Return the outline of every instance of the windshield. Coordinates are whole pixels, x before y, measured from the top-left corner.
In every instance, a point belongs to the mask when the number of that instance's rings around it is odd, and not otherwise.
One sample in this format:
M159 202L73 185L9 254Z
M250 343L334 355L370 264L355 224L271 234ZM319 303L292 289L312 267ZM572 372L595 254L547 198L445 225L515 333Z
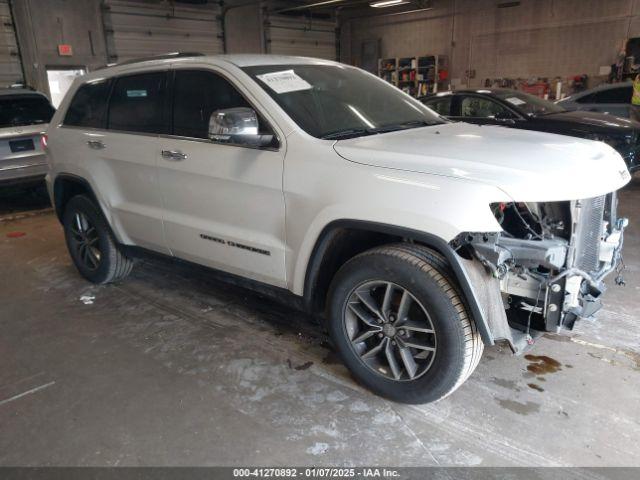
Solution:
M549 101L532 95L516 91L508 90L497 90L493 92L495 96L509 103L527 115L538 116L553 113L558 113L566 111L564 108Z
M335 65L270 65L246 67L243 69L274 99L301 128L314 137L330 139L344 138L381 133L402 129L443 123L442 119L422 104L412 99L395 87L357 68Z
M53 115L54 110L46 98L40 95L11 95L4 97L0 97L0 127L25 126L25 125L42 124L48 123Z

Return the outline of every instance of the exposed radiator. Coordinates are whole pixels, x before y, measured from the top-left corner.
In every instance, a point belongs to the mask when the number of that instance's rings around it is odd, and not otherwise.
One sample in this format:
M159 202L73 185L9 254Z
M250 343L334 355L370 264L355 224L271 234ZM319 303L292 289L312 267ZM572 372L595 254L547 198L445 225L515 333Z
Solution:
M603 230L603 221L606 196L601 196L589 199L581 200L581 206L579 216L579 221L576 233L576 249L575 266L587 272L592 272L597 270L599 266L599 253L601 238Z

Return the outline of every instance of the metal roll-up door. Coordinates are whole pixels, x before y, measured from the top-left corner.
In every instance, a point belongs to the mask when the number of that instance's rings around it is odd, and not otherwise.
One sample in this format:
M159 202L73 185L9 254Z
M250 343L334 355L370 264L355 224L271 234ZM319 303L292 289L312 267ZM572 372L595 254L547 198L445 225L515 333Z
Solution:
M108 54L110 63L174 52L198 52L206 54L217 54L223 52L222 26L220 16L220 7L216 2L198 5L187 5L167 2L157 3L148 3L130 0L107 0L103 5L103 18Z
M268 52L275 54L315 57L332 60L337 60L336 35L336 23L331 20L310 19L302 17L292 17L281 15L273 14L268 16L265 27Z
M13 84L24 82L20 55L15 33L14 25L8 0L0 0L0 88L10 86Z

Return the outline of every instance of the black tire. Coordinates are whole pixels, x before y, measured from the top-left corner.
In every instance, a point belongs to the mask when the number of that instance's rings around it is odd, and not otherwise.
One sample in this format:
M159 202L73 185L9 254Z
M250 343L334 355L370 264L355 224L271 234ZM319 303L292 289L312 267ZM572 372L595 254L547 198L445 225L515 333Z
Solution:
M133 260L128 258L116 240L107 222L99 208L91 199L83 195L78 195L70 199L65 208L63 216L63 223L67 247L74 263L80 274L92 283L103 284L115 282L123 279L130 273L133 267ZM84 231L82 225L86 226ZM91 248L86 247L90 244Z
M359 382L377 394L398 402L414 404L433 402L444 398L460 386L473 372L480 360L484 346L473 320L469 315L451 270L445 259L436 252L421 246L410 244L394 244L372 249L349 260L338 272L332 282L329 293L327 315L327 326L338 353ZM430 365L419 377L409 379L406 367L403 372L404 378L390 378L377 372L364 362L356 351L346 325L347 305L356 290L361 286L378 280L391 283L402 290L406 290L425 312L433 329L435 350ZM397 342L402 343L402 337Z

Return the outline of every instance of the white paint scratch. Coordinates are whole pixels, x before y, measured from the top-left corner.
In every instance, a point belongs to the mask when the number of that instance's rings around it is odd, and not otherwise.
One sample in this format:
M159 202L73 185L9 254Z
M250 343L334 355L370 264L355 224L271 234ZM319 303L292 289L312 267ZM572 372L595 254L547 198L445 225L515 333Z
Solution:
M36 392L47 388L55 384L55 381L53 381L48 383L34 388L9 398L0 401L0 406L18 399Z

